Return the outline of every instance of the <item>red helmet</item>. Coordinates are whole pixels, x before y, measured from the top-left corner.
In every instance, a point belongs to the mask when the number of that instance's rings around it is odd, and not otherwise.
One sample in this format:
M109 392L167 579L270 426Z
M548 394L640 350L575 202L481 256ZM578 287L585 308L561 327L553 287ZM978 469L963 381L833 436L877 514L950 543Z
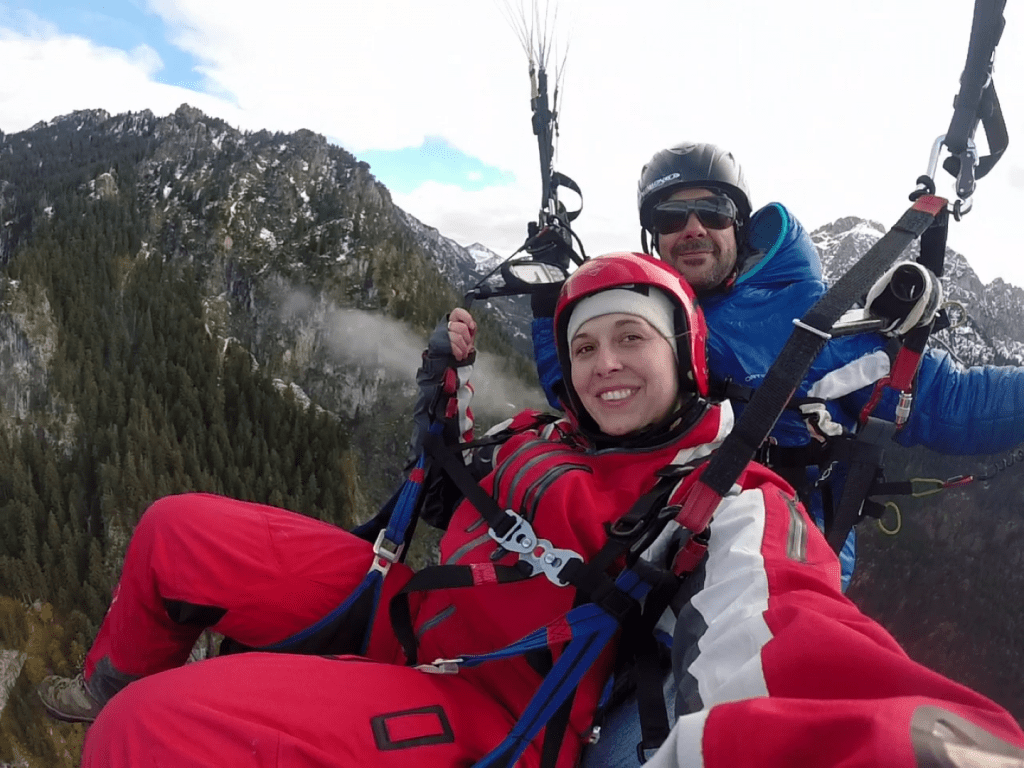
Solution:
M704 399L709 393L709 377L706 354L706 325L691 288L679 273L660 260L647 254L631 252L616 252L589 259L570 276L563 286L557 302L554 319L555 340L565 386L571 400L566 406L579 422L585 413L572 386L567 331L571 311L578 302L591 295L614 288L638 289L643 287L660 289L675 306L675 330L681 392L691 391Z

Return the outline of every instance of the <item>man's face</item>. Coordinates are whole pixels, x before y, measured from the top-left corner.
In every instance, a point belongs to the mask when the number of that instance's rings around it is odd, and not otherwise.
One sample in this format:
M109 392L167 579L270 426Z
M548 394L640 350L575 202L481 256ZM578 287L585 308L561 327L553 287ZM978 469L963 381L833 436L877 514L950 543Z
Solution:
M693 288L696 293L708 292L719 286L734 269L737 258L737 245L734 225L720 230L706 228L695 214L690 214L684 228L675 232L658 235L658 251L661 258L675 268ZM716 196L711 190L700 188L688 188L676 192L666 199L687 201Z

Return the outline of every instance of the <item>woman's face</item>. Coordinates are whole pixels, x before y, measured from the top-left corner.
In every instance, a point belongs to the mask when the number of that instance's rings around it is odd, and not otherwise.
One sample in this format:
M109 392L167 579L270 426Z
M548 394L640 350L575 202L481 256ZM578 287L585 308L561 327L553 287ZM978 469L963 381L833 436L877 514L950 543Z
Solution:
M583 406L606 435L621 436L634 432L659 421L677 406L679 390L676 358L669 341L659 334L645 319L631 314L613 313L592 318L581 326L569 345L572 383Z

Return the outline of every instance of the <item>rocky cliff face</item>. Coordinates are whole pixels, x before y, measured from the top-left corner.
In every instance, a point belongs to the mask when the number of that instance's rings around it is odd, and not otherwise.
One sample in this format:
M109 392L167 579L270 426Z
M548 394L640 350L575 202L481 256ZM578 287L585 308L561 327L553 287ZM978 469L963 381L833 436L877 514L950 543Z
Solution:
M35 163L44 172L72 157L89 177L73 179L73 195L110 200L134 195L142 215L140 256L192 266L203 291L206 328L215 338L242 343L268 375L300 390L319 406L348 417L374 409L386 380L402 381L407 395L427 329L481 276L479 257L394 206L387 190L374 178L368 166L309 130L291 134L243 133L186 105L162 119L148 112L112 116L101 110L78 112L0 139L0 151ZM45 294L26 295L17 284L5 279L0 317L0 373L8 383L3 393L5 415L23 420L48 405L52 421L58 409L47 399L47 356L53 344ZM68 215L47 195L26 201L33 188L21 177L0 178L0 255L5 259L39 219ZM501 318L519 351L528 353L528 312L502 310Z

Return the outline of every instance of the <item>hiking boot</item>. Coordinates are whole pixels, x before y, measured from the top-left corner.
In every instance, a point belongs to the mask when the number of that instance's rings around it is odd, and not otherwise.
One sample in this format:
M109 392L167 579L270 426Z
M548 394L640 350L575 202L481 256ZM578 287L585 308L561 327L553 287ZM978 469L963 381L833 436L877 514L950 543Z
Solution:
M65 722L79 722L90 723L95 720L103 706L90 692L82 674L80 673L74 677L49 676L42 681L37 688L37 692L47 713L52 717Z

